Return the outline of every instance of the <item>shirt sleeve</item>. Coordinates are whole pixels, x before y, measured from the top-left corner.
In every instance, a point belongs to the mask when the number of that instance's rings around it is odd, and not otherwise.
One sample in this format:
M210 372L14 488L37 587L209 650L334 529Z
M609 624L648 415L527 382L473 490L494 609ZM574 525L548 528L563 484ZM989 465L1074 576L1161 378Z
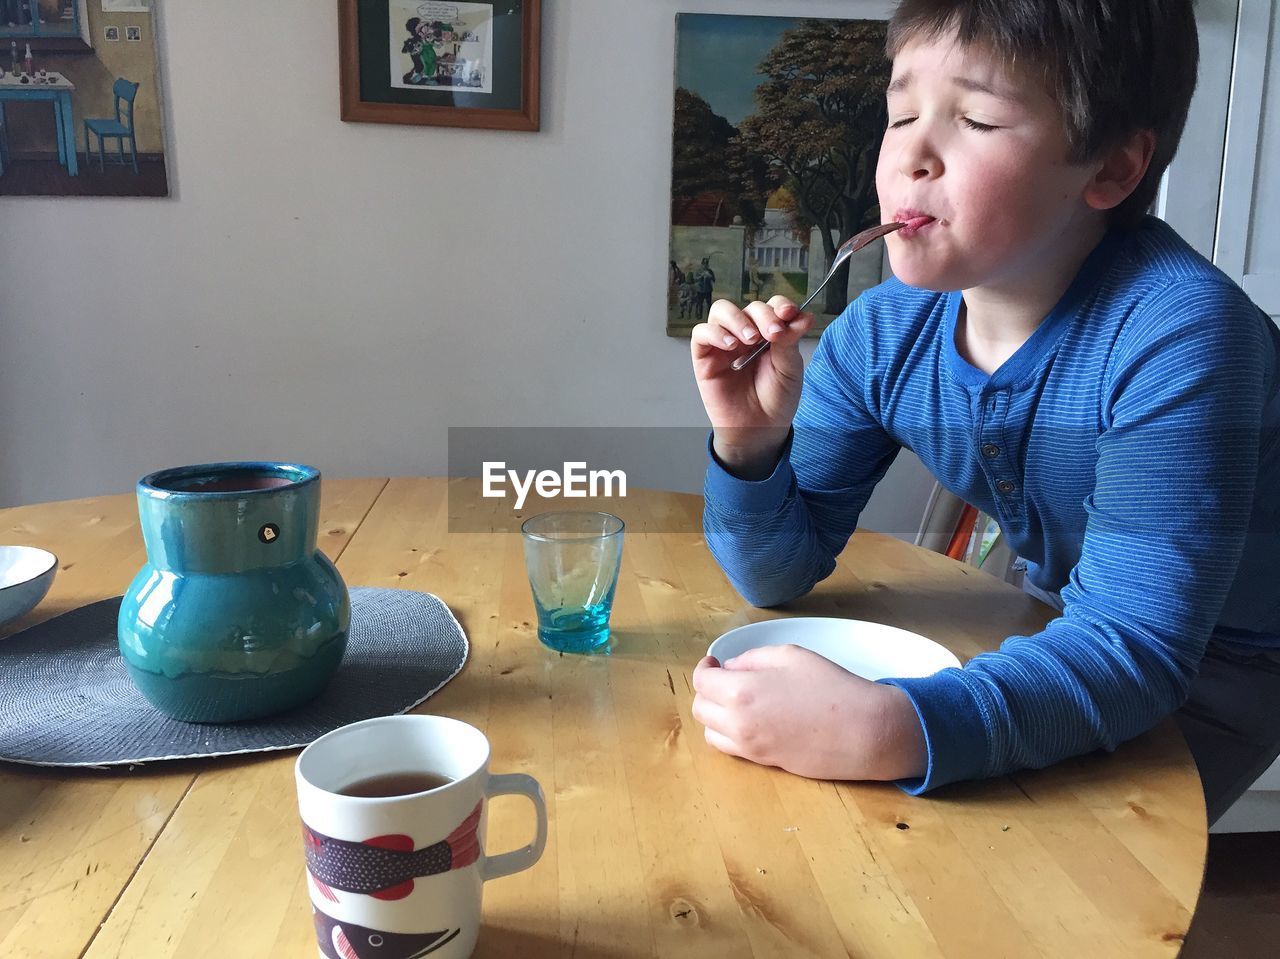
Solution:
M1028 767L1037 768L1098 749L1108 750L1148 729L1183 703L1235 575L1246 537L1257 480L1261 424L1272 353L1260 312L1237 288L1208 282L1171 285L1132 315L1114 345L1105 379L1094 491L1082 505L1088 517L1081 555L1062 593L1064 612L1037 635L1009 637L998 651L975 656L963 669L949 669L923 679L883 680L907 693L923 723L928 752L927 775L898 785L915 794L955 780L989 777Z
M704 533L708 547L739 594L754 606L775 606L805 594L832 572L875 486L889 467L900 448L868 410L864 397L864 355L858 333L865 303L865 295L824 332L805 373L801 397L790 438L771 477L755 482L735 478L718 463L708 444L708 466L704 490Z

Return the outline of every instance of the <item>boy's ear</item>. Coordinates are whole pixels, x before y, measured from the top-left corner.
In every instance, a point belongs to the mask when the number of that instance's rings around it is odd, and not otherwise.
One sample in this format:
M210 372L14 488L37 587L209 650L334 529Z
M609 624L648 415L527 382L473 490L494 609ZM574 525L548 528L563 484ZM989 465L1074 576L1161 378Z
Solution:
M1139 184L1146 173L1151 161L1155 144L1154 131L1145 129L1137 131L1105 153L1102 159L1102 164L1086 187L1084 197L1087 204L1096 210L1108 210L1117 206L1127 198Z

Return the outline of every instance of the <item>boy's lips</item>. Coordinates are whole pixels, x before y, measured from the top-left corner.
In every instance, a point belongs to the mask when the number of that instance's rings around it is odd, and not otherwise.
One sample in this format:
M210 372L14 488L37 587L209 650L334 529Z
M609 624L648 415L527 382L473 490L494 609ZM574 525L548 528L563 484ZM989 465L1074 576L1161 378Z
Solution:
M936 217L911 209L901 209L896 212L894 220L907 224L896 234L904 238L909 238L936 221Z

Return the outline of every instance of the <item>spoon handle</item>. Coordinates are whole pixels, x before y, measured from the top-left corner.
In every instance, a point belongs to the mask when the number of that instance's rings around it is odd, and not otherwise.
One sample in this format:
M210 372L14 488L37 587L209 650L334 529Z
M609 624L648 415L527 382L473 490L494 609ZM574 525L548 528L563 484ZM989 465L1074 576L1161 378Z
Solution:
M873 227L859 233L847 241L838 249L828 273L821 282L799 307L798 313L802 313L825 287L846 260L871 242L903 227L905 223L896 222ZM753 351L745 356L735 359L731 364L731 369L737 371L744 368L770 347L770 341L765 340Z

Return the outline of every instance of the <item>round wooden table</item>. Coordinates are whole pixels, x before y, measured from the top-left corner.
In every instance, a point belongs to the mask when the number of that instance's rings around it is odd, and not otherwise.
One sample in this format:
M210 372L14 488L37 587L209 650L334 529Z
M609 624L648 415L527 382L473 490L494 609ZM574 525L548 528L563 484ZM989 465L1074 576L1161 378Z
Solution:
M1187 748L1170 720L1116 751L1002 779L954 786L914 799L890 784L819 783L722 755L708 746L691 714L690 670L717 634L752 620L795 615L841 616L889 623L927 635L966 659L1016 632L1036 631L1052 612L994 577L881 534L857 532L832 576L807 597L780 610L751 609L732 591L701 540L701 500L697 496L639 491L602 505L629 521L609 657L560 656L539 645L518 534L463 532L449 493L474 522L483 509L510 511L510 504L460 496L469 480L366 479L324 482L320 543L351 585L392 586L435 593L451 607L471 639L471 657L463 672L419 709L463 719L485 730L494 744L493 769L535 775L546 791L551 834L542 860L528 871L487 884L478 957L961 957L1175 957L1190 922L1203 875L1207 838L1201 790ZM0 763L0 955L7 957L263 957L315 955L292 777L295 752L151 764L128 771L73 771ZM123 590L144 558L132 494L0 510L0 542L37 545L58 553L61 568L48 599L1 635ZM514 848L532 834L528 803L499 799L490 813L490 851Z

